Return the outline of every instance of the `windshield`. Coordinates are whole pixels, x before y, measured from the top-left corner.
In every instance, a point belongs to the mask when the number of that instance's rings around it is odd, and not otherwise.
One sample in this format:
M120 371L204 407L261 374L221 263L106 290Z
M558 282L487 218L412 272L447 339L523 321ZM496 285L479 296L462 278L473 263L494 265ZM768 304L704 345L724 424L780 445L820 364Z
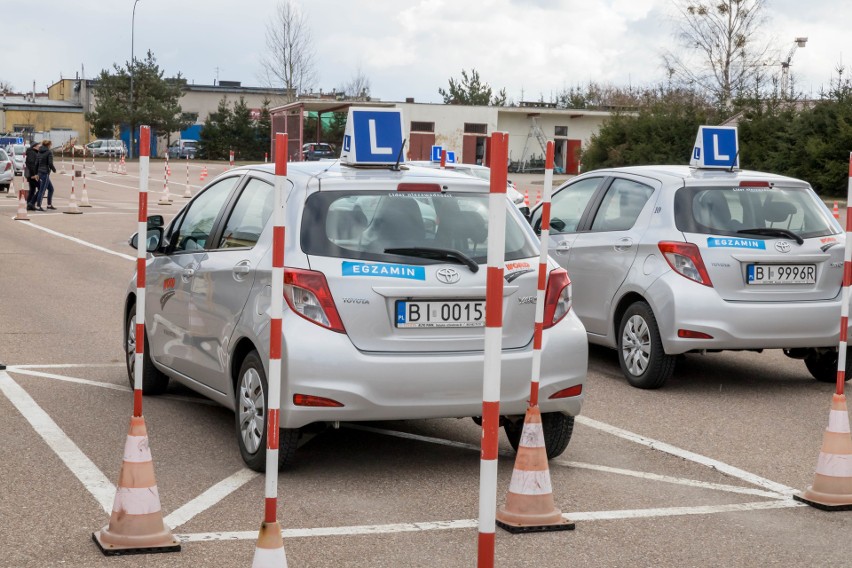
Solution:
M420 247L458 251L479 263L486 263L488 227L488 194L423 192L409 193L393 191L350 192L335 191L315 193L307 199L302 225L301 237L303 252L315 255L381 261L401 261L401 256L385 250ZM516 260L538 255L538 246L521 218L507 206L505 260ZM405 256L403 262L411 264L430 264L447 261L433 258Z
M680 231L692 233L732 235L752 234L772 237L777 231L765 231L765 229L781 229L792 232L802 238L810 238L836 234L841 231L824 205L809 187L797 186L781 187L777 186L757 187L722 186L718 187L686 187L679 189L675 197L675 210L676 226Z
M25 152L25 146L23 145L15 145L11 146L12 153L16 155L23 155Z

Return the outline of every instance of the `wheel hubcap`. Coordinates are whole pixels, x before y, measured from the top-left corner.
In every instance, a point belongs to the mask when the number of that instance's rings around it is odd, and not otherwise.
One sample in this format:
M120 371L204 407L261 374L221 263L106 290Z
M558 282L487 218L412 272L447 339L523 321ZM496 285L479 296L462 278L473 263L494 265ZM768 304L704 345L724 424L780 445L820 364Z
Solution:
M622 336L622 357L630 373L635 376L639 376L643 374L649 365L651 347L650 332L647 324L644 319L638 315L633 315L627 322L624 328Z
M239 418L241 438L245 447L250 453L254 453L259 449L264 430L265 420L265 399L259 374L256 369L250 368L241 377L239 388Z

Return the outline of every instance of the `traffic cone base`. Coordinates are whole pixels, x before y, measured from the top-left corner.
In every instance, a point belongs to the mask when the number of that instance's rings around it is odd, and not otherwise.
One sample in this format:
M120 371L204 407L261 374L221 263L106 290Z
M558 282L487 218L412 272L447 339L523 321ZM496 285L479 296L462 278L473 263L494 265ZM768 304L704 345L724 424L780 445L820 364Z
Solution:
M25 196L23 189L19 194L19 199L18 208L16 216L12 219L22 221L32 221L28 216L27 209L27 203L24 197Z
M571 530L575 529L575 524L564 518L561 511L555 506L553 496L540 413L538 406L534 406L527 409L511 481L505 504L496 513L496 525L512 533L541 532Z
M144 419L140 416L131 418L130 429L127 437L118 485L109 524L91 535L94 541L105 555L138 554L181 551L181 544L164 524Z
M280 525L276 520L274 523L263 523L259 532L255 554L253 559L252 568L287 568L286 556L283 544Z
M852 510L852 441L845 395L834 394L828 427L824 433L822 446L818 460L813 484L800 494L793 495L794 499L825 511L835 511Z

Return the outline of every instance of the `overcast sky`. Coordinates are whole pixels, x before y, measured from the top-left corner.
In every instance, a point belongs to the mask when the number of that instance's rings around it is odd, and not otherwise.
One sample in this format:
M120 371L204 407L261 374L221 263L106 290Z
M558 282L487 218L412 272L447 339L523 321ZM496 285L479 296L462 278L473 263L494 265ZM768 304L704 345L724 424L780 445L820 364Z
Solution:
M642 85L663 80L660 53L674 46L671 0L354 0L301 0L300 5L310 22L316 54L318 86L326 91L344 85L360 67L371 83L372 95L388 101L413 97L419 102L441 102L438 87L446 88L449 77L459 78L461 69L475 68L495 90L505 87L510 100L546 100L568 86L594 81L619 85ZM212 84L215 79L241 81L244 86L260 86L260 56L265 46L265 32L278 0L138 0L135 21L135 53L138 58L150 48L168 76L181 72L191 83ZM10 82L17 91L30 90L34 81L39 92L61 77L95 76L103 69L130 60L132 0L44 0L29 2L15 0L15 7L32 7L29 17L16 17L4 26L4 49L0 64L0 80ZM847 0L767 0L767 33L785 55L796 36L808 36L807 48L797 50L792 61L792 74L802 92L816 96L821 85L827 85L838 63L852 59L852 35L846 31L852 21L852 3Z

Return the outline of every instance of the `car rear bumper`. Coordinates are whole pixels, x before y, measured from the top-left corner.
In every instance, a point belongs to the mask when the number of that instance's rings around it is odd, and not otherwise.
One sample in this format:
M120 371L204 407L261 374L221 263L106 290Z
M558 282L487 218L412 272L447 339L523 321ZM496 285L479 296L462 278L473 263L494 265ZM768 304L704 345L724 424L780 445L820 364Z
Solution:
M723 300L714 289L697 284L685 283L683 277L673 273L668 273L653 283L646 292L660 328L660 333L666 354L678 354L693 350L712 349L762 349L808 347L836 347L838 343L841 306L841 295L831 300L794 302L748 302ZM698 339L677 337L680 329L709 334L713 339Z
M413 353L370 353L357 350L346 335L324 330L298 317L284 317L285 340L282 378L281 427L296 428L315 422L392 420L480 416L482 411L483 354L467 352L439 354ZM587 368L588 349L584 326L571 314L556 326L544 332L542 366L540 385L540 407L543 412L562 411L574 416L580 413L584 395L551 400L547 398L557 391L584 383ZM531 343L525 349L504 350L501 377L501 415L519 415L525 412L529 396L533 349ZM340 402L344 407L305 407L292 404L295 393L324 397ZM324 336L317 342L319 331Z

